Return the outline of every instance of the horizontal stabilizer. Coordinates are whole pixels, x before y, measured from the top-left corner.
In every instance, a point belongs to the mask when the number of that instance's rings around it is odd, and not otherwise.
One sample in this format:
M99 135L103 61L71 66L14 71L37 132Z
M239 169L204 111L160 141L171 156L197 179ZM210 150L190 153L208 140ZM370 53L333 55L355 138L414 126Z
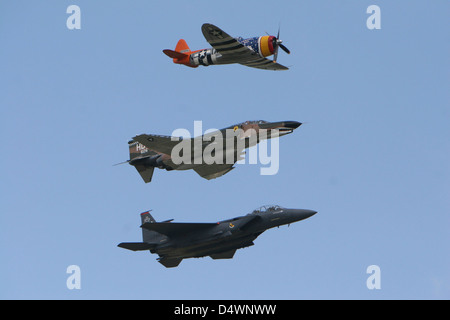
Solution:
M176 59L182 59L190 57L188 56L190 55L179 52L168 49L163 50L163 52L171 58Z
M151 182L154 171L154 167L149 167L142 165L135 165L135 167L138 172L144 181L146 183L147 183Z
M118 245L118 247L134 251L139 251L150 250L154 248L155 246L155 244L146 243L140 242L123 242Z

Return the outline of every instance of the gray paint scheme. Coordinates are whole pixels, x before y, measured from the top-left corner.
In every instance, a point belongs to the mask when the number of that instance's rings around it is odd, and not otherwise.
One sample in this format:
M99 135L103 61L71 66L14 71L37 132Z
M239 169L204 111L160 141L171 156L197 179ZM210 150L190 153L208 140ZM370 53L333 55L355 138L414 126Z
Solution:
M169 268L178 266L183 259L209 256L213 259L232 259L237 249L253 246L253 241L261 234L268 229L296 222L308 218L317 213L316 211L303 209L288 209L275 205L259 208L244 216L213 223L174 223L169 220L157 223L148 211L141 214L143 242L120 242L119 247L134 251L148 251L159 255L158 261L166 267Z

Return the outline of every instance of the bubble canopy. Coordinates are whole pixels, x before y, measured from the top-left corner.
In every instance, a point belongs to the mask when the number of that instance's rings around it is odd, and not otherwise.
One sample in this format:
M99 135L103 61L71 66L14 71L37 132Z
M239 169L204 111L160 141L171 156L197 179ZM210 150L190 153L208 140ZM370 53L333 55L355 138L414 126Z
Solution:
M242 123L243 124L263 124L268 123L268 121L262 120L249 120Z
M284 209L282 206L276 205L265 205L253 210L252 214L260 213L270 211L276 211Z

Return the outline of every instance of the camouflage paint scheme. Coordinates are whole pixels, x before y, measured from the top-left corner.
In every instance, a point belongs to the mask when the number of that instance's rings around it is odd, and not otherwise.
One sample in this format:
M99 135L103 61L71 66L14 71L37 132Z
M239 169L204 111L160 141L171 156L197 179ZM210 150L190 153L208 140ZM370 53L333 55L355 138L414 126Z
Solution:
M172 149L181 142L179 137L174 137L159 135L154 135L142 134L134 137L129 143L129 148L130 158L127 162L136 168L145 183L151 182L154 170L154 168L164 169L168 171L175 170L186 170L193 169L202 177L209 180L222 176L232 170L235 163L240 160L244 150L260 142L261 140L260 129L268 129L266 137L268 139L285 135L291 133L302 124L300 122L292 121L270 122L262 120L256 121L248 121L234 125L228 127L202 136L191 139L192 151L192 157L196 152L195 147L200 148L203 150L210 144L215 142L215 138L210 138L218 135L226 138L227 132L233 131L237 133L239 139L246 141L241 146L237 143L234 144L234 150L227 149L227 142L223 142L223 154L234 152L232 163L227 162L208 164L203 161L199 163L192 161L188 163L175 164L172 160ZM276 136L271 136L271 130L276 130Z

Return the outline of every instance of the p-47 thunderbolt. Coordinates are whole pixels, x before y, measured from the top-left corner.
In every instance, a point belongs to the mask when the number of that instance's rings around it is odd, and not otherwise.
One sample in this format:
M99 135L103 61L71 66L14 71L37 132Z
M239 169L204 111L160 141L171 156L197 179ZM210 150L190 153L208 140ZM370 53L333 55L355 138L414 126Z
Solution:
M170 220L157 223L148 211L141 214L143 242L122 242L117 246L134 251L144 251L148 250L159 255L158 261L167 268L178 266L183 259L209 256L213 259L232 259L237 249L248 247L254 245L253 241L267 229L293 223L311 217L317 211L301 209L288 209L275 205L261 207L246 215L214 223L175 223Z
M210 132L198 137L185 139L177 137L147 134L136 135L129 143L130 160L125 162L135 167L146 184L152 180L154 168L158 168L168 170L185 170L192 169L202 177L209 180L222 176L232 170L235 163L243 159L244 149L254 146L262 140L283 136L292 132L302 124L300 122L294 121L269 122L261 120L256 121L247 121L223 129Z
M218 27L211 24L203 24L202 29L202 33L206 39L213 48L191 51L185 40L180 39L176 46L175 51L167 49L163 50L166 55L172 58L174 63L184 65L195 68L201 65L206 66L218 64L229 64L238 63L250 67L269 70L288 70L288 68L277 63L278 47L289 54L290 52L282 43L279 37L279 30L277 36L266 36L254 37L245 39L241 37L235 38L232 37ZM274 59L270 60L265 57L274 55Z

